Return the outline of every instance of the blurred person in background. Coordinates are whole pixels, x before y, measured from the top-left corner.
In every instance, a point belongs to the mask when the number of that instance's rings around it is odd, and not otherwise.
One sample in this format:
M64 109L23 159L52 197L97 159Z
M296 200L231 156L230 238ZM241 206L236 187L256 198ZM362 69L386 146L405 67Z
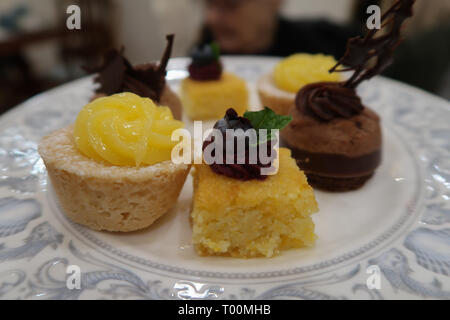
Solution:
M323 20L291 21L280 16L279 12L283 1L279 0L205 0L205 13L204 24L199 43L201 44L216 41L224 54L244 54L286 56L297 52L330 54L338 58L344 53L347 39L360 33L357 28L350 26L342 26Z
M390 68L386 70L385 75L390 77L440 95L450 100L450 0L434 0L430 1L422 0L416 0L414 8L414 16L407 22L403 31L404 39L396 51L396 55L394 63ZM383 0L381 3L382 10L386 10L395 0Z

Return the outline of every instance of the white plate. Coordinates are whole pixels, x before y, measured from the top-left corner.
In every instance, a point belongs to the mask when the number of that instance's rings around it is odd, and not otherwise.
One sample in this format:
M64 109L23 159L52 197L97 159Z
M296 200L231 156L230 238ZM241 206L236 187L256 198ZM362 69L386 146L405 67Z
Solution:
M130 298L179 298L208 299L283 298L324 299L334 298L385 299L450 298L450 103L419 90L394 81L379 77L361 85L359 91L365 103L382 115L384 141L382 165L371 180L360 190L346 193L330 193L315 191L320 209L314 218L319 239L314 248L291 250L271 259L243 259L197 256L190 243L191 231L188 219L192 193L192 179L188 178L176 207L147 230L125 234L95 232L67 220L58 205L42 162L36 151L38 142L43 135L73 122L78 112L91 96L93 91L92 77L70 83L35 97L0 117L0 299ZM248 80L253 107L260 108L254 85L259 76L271 70L277 61L273 58L235 57L224 59L226 68ZM180 79L184 77L187 59L171 59L168 75L170 85L177 89ZM81 289L68 289L66 285L66 268L70 265L79 266L82 274ZM370 289L366 283L376 284L377 269L380 277L380 289Z

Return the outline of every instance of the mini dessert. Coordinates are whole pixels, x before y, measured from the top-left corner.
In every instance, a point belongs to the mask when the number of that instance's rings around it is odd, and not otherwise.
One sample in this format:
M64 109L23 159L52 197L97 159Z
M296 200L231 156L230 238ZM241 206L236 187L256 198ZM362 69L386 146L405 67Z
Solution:
M296 93L304 86L310 83L321 81L326 81L331 82L340 80L339 74L331 74L327 71L336 64L336 60L331 56L327 56L320 54L295 54L284 59L277 64L273 72L262 76L258 82L257 87L258 93L262 104L268 106L278 113L287 115L294 102Z
M159 105L164 106L168 106L176 119L180 120L182 111L181 101L166 83L165 79L166 73L166 69L171 53L173 45L174 35L167 35L168 43L163 56L159 65L152 63L138 65L134 67L129 62L123 55L123 49L119 51L112 49L105 54L103 64L98 67L92 68L84 67L89 72L94 72L99 74L93 80L100 85L96 91L96 95L91 99L93 100L99 97L111 95L124 92L129 92L134 93L140 96L149 98Z
M80 112L74 125L58 130L43 138L39 146L39 152L44 162L54 189L60 204L67 216L73 221L96 230L119 231L133 231L147 227L174 206L191 166L183 164L174 164L171 160L171 150L175 143L171 141L172 130L183 127L183 123L174 119L169 107L159 107L151 100L128 92L107 97L98 98L87 105Z
M192 62L189 66L189 77L183 80L181 86L181 97L185 113L193 120L219 119L231 105L236 107L237 112L242 113L247 109L248 103L248 91L244 80L229 72L223 72L222 64L220 60L218 46L214 44L195 49L192 58Z
M354 70L353 74L346 82L319 82L305 86L298 93L290 113L294 119L281 134L282 143L292 150L292 154L300 168L305 171L310 184L316 187L332 191L342 191L358 189L373 175L381 160L382 135L380 125L380 120L377 114L363 104L355 89L362 82L380 73L390 64L394 51L400 40L400 29L403 21L412 15L413 0L402 0L396 2L392 8L382 16L382 25L388 28L388 32L376 37L377 30L370 30L363 40L359 37L348 40L346 53L329 72L337 72ZM345 69L337 70L339 65L346 65Z
M315 241L314 224L310 216L319 210L312 189L308 184L305 175L298 168L288 149L282 148L274 150L275 139L273 138L263 143L259 142L258 147L267 148L270 156L278 154L278 173L271 175L262 175L262 168L268 167L259 160L253 165L249 160L250 148L258 148L246 142L245 161L241 164L216 163L209 165L205 163L196 166L193 174L194 182L194 193L193 208L191 214L193 226L193 242L198 255L219 255L248 258L255 257L271 257L278 254L282 250L312 246ZM281 129L291 118L278 116L268 109L258 112L246 112L245 117L238 117L234 110L230 108L222 120L216 123L215 127L225 135L226 129L241 129L245 131L252 128ZM203 147L204 155L210 145L220 148L214 139L205 140ZM237 156L232 154L235 161ZM224 161L226 150L224 149Z

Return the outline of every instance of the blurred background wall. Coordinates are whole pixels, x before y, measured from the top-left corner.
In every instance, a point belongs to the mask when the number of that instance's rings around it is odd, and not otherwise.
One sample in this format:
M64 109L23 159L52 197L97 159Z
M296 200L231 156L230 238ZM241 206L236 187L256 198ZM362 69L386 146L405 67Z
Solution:
M205 0L18 0L0 0L0 113L34 94L84 75L81 66L96 63L105 48L125 46L125 54L133 64L159 59L165 45L164 36L168 33L176 33L176 40L173 56L185 56L198 38L203 19ZM363 25L367 6L373 3L381 4L385 8L393 0L284 0L280 13L289 19L300 20L325 19L342 25L356 23ZM410 23L413 27L409 28L408 38L432 30L436 25L450 23L450 0L418 0L415 21ZM68 31L65 26L67 16L66 9L69 4L78 4L82 11L82 32ZM421 84L419 79L409 82L450 99L450 72L431 88ZM422 43L419 38L413 46L419 56L427 53L421 51ZM389 75L405 81L400 71L393 70ZM437 37L433 45L438 45L440 41ZM407 80L419 75L407 75ZM430 58L423 56L424 61ZM424 73L427 67L424 62Z

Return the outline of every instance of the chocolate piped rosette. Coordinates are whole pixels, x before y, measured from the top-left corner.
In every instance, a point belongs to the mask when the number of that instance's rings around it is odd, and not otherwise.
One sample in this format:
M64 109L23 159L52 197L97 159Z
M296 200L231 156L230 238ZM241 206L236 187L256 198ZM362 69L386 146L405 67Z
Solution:
M398 0L382 17L383 34L378 35L379 30L370 30L364 38L358 37L349 39L346 52L336 65L331 69L329 73L354 71L348 80L340 82L318 82L307 85L298 92L290 112L293 120L281 133L282 144L292 150L292 154L300 168L305 171L310 184L315 187L331 191L343 191L359 189L372 176L381 162L382 138L379 115L363 104L356 90L360 83L381 73L392 61L394 51L400 41L400 30L404 20L411 16L414 0ZM346 66L339 70L339 66Z
M265 134L273 129L280 130L290 122L292 117L278 115L268 108L261 111L247 112L240 117L234 109L228 109L224 117L215 124L213 133L203 142L203 163L195 166L193 174L194 195L191 215L193 226L193 243L198 255L218 255L249 258L254 257L271 257L278 254L282 250L312 246L315 241L314 224L310 216L319 210L312 189L309 185L304 174L297 166L288 149L277 147L276 134ZM239 140L243 145L239 153ZM215 158L216 161L208 161L207 158ZM274 167L278 170L264 171Z

